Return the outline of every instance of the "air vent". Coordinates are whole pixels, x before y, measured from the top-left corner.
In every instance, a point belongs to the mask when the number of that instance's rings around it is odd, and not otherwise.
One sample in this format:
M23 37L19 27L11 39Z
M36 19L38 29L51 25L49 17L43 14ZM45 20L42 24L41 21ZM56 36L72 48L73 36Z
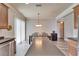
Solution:
M36 7L41 7L43 5L39 4L36 4Z

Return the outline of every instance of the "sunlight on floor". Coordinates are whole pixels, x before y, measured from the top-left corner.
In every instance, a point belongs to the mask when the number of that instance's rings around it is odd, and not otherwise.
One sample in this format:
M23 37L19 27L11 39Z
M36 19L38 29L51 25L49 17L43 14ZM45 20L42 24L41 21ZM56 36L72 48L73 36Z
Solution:
M30 46L30 45L25 42L21 42L23 43L17 45L16 50L16 56L24 56L28 50Z
M38 48L42 48L43 43L41 39L37 40L35 40L35 47Z

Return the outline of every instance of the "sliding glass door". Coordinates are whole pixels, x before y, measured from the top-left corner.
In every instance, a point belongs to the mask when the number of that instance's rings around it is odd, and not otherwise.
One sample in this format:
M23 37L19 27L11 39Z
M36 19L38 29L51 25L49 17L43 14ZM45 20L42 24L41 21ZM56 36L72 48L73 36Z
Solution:
M16 42L17 44L23 42L25 39L25 21L18 18L15 18L15 32Z

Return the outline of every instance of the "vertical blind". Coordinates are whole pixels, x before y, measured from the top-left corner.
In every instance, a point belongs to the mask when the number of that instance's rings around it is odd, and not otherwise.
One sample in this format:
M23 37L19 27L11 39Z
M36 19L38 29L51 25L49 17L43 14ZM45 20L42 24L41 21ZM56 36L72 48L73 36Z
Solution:
M17 44L23 42L25 39L25 21L18 18L16 18L15 21L15 32L16 42Z

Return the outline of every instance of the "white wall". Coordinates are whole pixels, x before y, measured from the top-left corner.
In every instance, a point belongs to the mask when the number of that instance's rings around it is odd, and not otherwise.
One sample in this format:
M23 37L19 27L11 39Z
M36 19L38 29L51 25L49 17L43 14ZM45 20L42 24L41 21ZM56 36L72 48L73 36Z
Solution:
M57 33L57 23L55 19L44 20L40 20L40 24L44 25L43 26L39 28L35 27L36 23L37 25L37 20L35 20L27 19L27 24L26 28L27 32L27 39L29 39L29 35L30 35L35 32L47 32L49 35L54 29Z
M64 33L65 39L69 37L73 37L74 25L74 14L72 13L70 14L65 17L64 18Z
M63 17L64 19L64 33L65 37L63 38L67 39L69 37L76 37L77 39L77 34L78 36L77 32L78 34L77 29L74 29L74 13L73 12L67 15L68 16Z

